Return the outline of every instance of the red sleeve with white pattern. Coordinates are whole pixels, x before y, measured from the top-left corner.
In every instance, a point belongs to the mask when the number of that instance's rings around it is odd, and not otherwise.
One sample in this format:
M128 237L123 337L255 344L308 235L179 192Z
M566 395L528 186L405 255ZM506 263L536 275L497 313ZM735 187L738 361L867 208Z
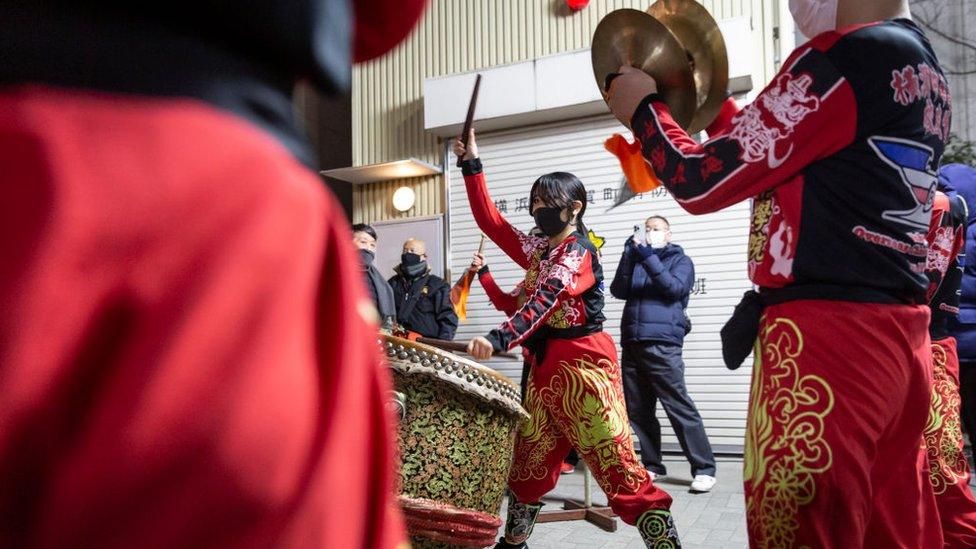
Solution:
M643 101L632 119L633 132L641 143L643 154L661 180L682 207L694 215L713 212L750 198L792 180L806 166L838 151L852 143L856 135L857 108L853 89L824 53L812 43L794 53L771 83L753 102L735 115L726 131L703 143L698 143L674 121L667 106L658 94L653 94Z

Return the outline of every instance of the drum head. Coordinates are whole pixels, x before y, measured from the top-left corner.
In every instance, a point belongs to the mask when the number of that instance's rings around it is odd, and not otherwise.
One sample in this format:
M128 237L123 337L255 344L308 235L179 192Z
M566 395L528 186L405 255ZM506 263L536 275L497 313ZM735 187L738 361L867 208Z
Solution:
M491 404L500 407L526 421L529 415L521 405L521 397L519 387L509 379L490 368L481 365L471 360L425 344L389 335L382 335L381 343L392 369L408 375L421 375L438 379Z

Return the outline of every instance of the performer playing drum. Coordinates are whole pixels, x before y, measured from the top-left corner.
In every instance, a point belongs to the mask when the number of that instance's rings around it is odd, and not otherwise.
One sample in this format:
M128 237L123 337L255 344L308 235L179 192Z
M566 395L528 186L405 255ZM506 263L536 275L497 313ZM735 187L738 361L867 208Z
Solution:
M734 118L728 133L699 144L675 123L651 76L624 66L608 91L612 112L635 132L647 160L681 206L693 214L713 212L747 199L754 199L748 261L750 278L760 287L766 308L759 329L746 443L745 484L750 541L752 547L937 547L942 544L931 486L921 473L924 460L918 451L927 417L931 368L925 288L926 238L938 165L951 124L948 85L926 35L911 21L906 0L790 0L801 33L814 38L794 51L770 85Z
M524 404L532 418L518 433L509 485L514 496L509 505L504 537L496 548L524 547L540 510L542 497L556 485L563 457L574 446L587 463L615 511L624 521L637 526L648 547L677 547L679 542L670 511L671 497L655 486L635 455L625 406L616 349L612 338L602 330L603 314L602 269L594 246L588 240L583 220L587 202L584 186L574 175L560 171L541 176L532 186L529 196L532 214L545 237L528 236L511 225L499 214L488 193L472 130L467 146L457 139L453 151L463 159L461 166L473 214L481 230L527 272L524 285L527 299L507 321L486 336L472 339L468 351L478 359L488 359L493 353L521 345L530 347L533 363Z

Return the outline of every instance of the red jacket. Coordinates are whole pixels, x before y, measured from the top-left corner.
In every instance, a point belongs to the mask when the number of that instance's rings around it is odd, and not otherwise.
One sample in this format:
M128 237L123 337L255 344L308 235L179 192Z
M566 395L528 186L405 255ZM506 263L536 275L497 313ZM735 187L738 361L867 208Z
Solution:
M960 292L962 277L962 267L959 260L965 245L965 235L968 210L964 199L957 195L950 196L938 191L933 206L931 223L926 239L929 247L926 263L926 275L929 281L926 297L931 311L930 334L933 340L941 339L949 336L948 320L956 318L959 312Z
M514 315L518 309L525 302L524 282L520 282L512 292L504 292L495 281L487 266L483 266L478 272L478 278L484 289L489 300L498 311L502 312L508 316Z

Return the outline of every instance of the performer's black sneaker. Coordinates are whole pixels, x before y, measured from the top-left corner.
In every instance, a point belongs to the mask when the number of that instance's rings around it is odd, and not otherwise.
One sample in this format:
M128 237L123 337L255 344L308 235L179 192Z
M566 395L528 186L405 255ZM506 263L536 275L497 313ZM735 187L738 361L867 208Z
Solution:
M528 545L524 542L514 545L506 542L504 537L499 538L499 542L494 546L494 549L528 549Z

